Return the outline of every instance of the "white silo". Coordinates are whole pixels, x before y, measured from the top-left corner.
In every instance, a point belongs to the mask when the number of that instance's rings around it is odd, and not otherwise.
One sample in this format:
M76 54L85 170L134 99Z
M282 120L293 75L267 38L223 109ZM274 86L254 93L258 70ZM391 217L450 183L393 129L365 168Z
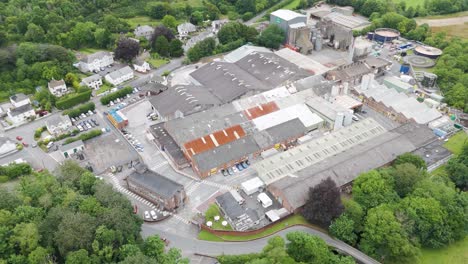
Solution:
M346 126L350 125L352 122L353 111L351 110L347 110L349 111L345 112L344 116L344 120L343 125Z
M337 96L338 94L339 96L339 86L335 85L333 85L331 91L331 97L333 98Z
M345 116L343 113L337 113L334 124L334 130L335 130L339 129L343 127L343 124Z

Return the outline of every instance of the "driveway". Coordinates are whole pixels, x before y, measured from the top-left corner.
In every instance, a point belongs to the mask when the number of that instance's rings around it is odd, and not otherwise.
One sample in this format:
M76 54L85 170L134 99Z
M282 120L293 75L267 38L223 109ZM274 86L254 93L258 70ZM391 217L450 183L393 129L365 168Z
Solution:
M245 254L249 253L260 252L267 243L270 237L268 237L252 241L240 242L217 242L205 241L192 238L182 237L176 234L167 232L158 225L148 224L143 224L142 229L142 234L144 238L154 234L158 234L162 237L167 238L170 242L170 246L180 248L185 256L194 254L196 253L205 255L216 256L224 254ZM330 246L355 258L359 263L370 264L377 264L379 262L341 241L334 239L328 235L319 231L303 226L294 226L284 230L283 230L275 234L285 238L287 233L294 231L299 231L304 232L321 237Z

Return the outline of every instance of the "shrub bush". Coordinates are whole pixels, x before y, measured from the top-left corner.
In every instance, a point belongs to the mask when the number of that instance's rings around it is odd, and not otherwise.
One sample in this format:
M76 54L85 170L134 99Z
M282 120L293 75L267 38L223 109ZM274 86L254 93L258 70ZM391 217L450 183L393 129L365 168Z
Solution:
M78 116L89 111L90 109L91 111L95 110L95 105L93 102L89 102L89 103L84 104L72 109L70 109L66 111L64 111L63 115L67 115L71 118L77 117Z
M106 105L110 103L110 101L112 101L118 98L121 98L127 95L127 94L131 94L133 92L133 88L131 87L126 87L117 91L104 96L100 99L100 102L104 105Z
M9 179L14 179L20 176L30 174L32 171L30 164L22 163L18 164L14 163L3 167L0 167L0 175L5 176Z
M85 141L98 136L102 134L102 131L99 129L95 129L97 130L93 130L87 133L80 134L78 137L70 138L66 139L63 144L64 145L80 140Z
M80 93L75 93L67 95L62 98L56 102L56 106L57 108L62 110L71 108L81 103L87 102L90 99L92 91L88 89Z
M2 175L0 177L0 183L4 183L8 181L10 179L6 176Z

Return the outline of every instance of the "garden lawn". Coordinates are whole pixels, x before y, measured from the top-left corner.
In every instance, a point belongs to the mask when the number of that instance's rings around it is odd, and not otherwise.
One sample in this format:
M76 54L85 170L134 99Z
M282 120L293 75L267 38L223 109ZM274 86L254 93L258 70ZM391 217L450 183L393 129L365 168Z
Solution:
M445 248L439 249L422 249L422 255L420 259L420 264L461 264L468 263L468 236L463 240L459 241Z
M109 85L105 84L103 84L96 92L96 94L100 94L107 91L111 89L111 87Z
M154 68L158 68L168 63L169 61L166 59L158 59L148 58L146 61Z
M446 148L454 154L457 155L461 153L464 143L468 141L468 136L465 131L460 131L451 137L449 139L444 145L445 149Z
M304 225L313 226L307 222L305 218L300 215L295 215L282 222L280 222L274 225L260 233L254 235L242 236L223 235L219 236L214 235L206 231L201 231L198 236L198 239L204 240L215 241L246 241L265 237L271 235L288 227L296 225ZM314 227L316 230L320 228ZM325 232L327 231L321 230Z
M160 21L147 16L138 16L136 17L124 19L127 23L129 23L132 28L133 29L140 25L148 25L155 26L161 23L160 22Z
M89 48L83 48L79 50L81 53L86 54L91 54L96 52L101 51L101 49Z

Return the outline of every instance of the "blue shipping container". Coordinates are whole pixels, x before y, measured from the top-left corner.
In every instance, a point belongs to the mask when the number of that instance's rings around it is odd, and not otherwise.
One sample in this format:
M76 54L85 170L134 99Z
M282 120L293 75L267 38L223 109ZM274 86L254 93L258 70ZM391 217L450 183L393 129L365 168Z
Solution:
M433 131L436 136L440 137L445 138L447 134L447 132L437 128L434 128Z

